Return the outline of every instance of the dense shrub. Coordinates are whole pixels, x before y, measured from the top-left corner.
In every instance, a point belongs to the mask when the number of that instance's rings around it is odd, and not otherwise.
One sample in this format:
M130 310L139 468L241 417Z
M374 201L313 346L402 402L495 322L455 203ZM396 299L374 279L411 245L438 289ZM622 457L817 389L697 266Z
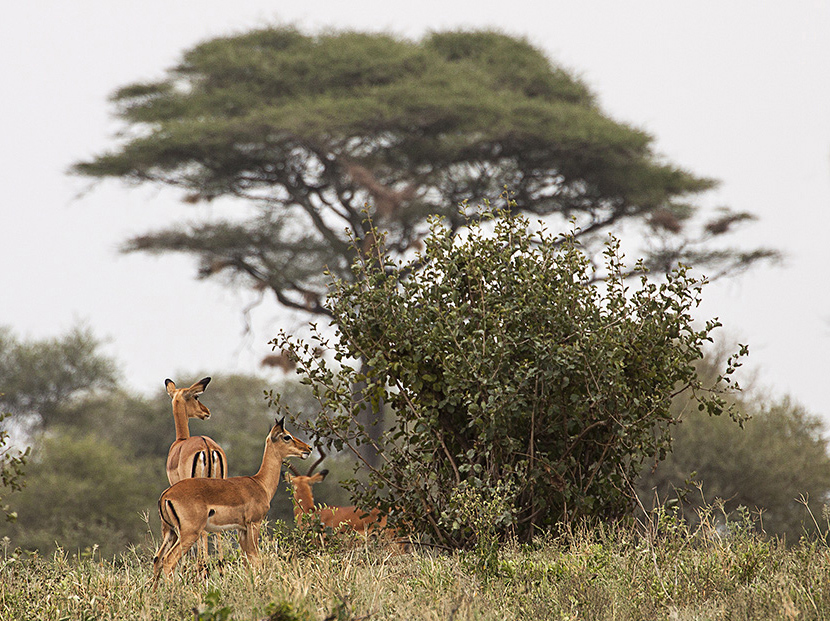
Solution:
M331 343L317 332L313 346L280 334L273 346L291 350L322 406L322 413L307 428L322 443L359 452L362 444L372 443L381 456L379 467L371 467L370 484L353 489L359 502L399 508L408 527L443 545L464 546L493 535L514 532L523 540L558 522L589 516L606 518L620 515L632 508L633 482L645 461L663 458L670 447L671 399L684 390L709 414L720 414L727 405L718 392L729 384L739 356L732 357L713 385L704 386L695 369L717 320L695 327L692 316L704 284L681 265L656 285L642 275L633 286L614 238L606 243L602 281L572 235L556 236L532 229L526 219L490 210L482 222L470 222L468 233L460 242L440 221L433 219L423 252L409 262L392 262L381 241L354 263L354 282L335 281L328 302L338 334ZM379 413L384 403L392 407L391 425L379 440L373 440L358 415L367 408ZM319 345L334 352L327 358L314 351Z

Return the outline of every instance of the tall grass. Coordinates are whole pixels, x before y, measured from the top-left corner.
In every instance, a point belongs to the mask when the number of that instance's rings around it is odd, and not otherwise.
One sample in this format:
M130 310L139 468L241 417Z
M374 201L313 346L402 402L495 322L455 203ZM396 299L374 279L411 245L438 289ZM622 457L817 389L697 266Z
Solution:
M542 537L531 544L446 553L416 547L410 554L376 542L316 545L311 537L283 527L270 530L260 543L262 565L250 570L229 545L221 568L214 564L206 578L198 574L193 558L183 560L173 580L163 582L154 594L149 587L153 541L114 560L100 559L94 551L78 557L59 551L49 559L5 549L0 570L0 619L131 619L269 620L422 619L830 619L830 554L823 540L804 541L790 547L764 537L745 522L719 522L710 516L693 529L661 511L646 526L598 525Z

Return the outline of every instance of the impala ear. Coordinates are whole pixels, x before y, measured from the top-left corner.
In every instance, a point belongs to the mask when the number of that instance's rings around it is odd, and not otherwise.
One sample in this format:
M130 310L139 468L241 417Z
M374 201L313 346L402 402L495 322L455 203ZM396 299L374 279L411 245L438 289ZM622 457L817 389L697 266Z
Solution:
M176 389L176 385L175 384L172 380L168 378L169 379L165 379L165 385L168 395L172 396Z
M208 384L211 380L211 377L205 377L192 385L188 390L188 396L197 396L203 393Z
M275 423L273 427L269 431L269 436L272 441L276 441L277 438L280 434L285 433L284 422L284 416L283 419L278 421L275 417Z

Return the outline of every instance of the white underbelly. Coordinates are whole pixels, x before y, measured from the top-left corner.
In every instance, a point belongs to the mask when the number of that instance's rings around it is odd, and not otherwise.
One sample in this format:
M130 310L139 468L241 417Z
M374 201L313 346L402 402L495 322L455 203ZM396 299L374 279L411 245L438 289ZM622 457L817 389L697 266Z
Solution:
M220 532L234 530L239 530L244 528L243 524L233 523L216 523L208 519L205 529L209 532Z

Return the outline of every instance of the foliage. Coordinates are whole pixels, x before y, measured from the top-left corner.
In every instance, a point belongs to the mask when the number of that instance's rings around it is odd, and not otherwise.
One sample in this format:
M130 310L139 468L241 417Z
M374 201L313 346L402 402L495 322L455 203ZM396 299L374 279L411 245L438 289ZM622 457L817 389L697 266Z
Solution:
M371 468L370 483L362 492L355 484L356 505L394 508L407 527L444 546L465 546L475 542L475 523L465 519L467 489L491 506L504 508L490 516L501 537L512 531L526 542L539 530L586 516L609 517L625 514L633 504L633 484L644 462L664 458L670 447L671 397L686 390L701 409L716 415L729 408L719 392L733 390L730 377L747 348L728 360L726 371L705 387L694 367L718 322L713 320L695 329L691 312L699 302L704 281L695 279L684 265L673 270L660 285L649 282L643 272L638 287L628 288L617 242L610 238L604 250L608 277L601 285L593 281L590 263L571 235L553 237L543 229L535 234L524 218L491 211L486 228L473 222L463 241L456 240L451 229L434 220L424 253L409 262L394 262L380 245L355 263L353 281L335 281L329 302L338 337L332 345L319 335L322 347L331 349L339 368L314 355L311 346L281 334L274 345L291 351L321 404L321 414L306 427L323 443L359 452L360 444L374 441L358 419L359 411L390 403L396 419L376 448L382 453L381 467ZM361 400L355 400L351 385L366 382Z
M15 505L19 518L15 524L0 527L0 536L8 536L14 546L49 554L58 547L77 553L96 548L103 556L112 556L125 550L127 545L140 543L144 538L147 527L141 515L154 513L159 493L167 486L164 470L155 459L125 459L121 450L96 436L67 433L47 435L34 449L27 473L27 486L15 497Z
M654 514L646 530L620 524L572 529L525 544L500 547L496 569L486 577L470 569L467 557L474 552L439 554L416 548L411 554L397 555L371 545L333 553L328 551L296 552L289 541L263 536L262 564L254 571L240 562L229 563L224 570L201 580L191 559L171 583L163 583L155 594L147 589L152 549L138 548L117 559L74 558L60 552L49 558L10 554L0 555L0 617L7 619L190 619L195 613L205 619L320 619L458 619L509 620L534 619L824 619L830 616L830 552L823 540L804 541L790 548L765 539L739 522L724 528L704 520L691 530L681 521L663 512Z
M202 606L203 610L198 610L194 609L194 621L230 621L231 618L232 608L228 606L221 606L221 593L215 589L209 589L205 597L205 604Z
M0 387L4 394L0 395L0 410L11 412L16 425L38 428L47 428L58 423L71 422L71 416L67 416L67 411L74 401L92 394L99 389L111 387L115 380L115 363L99 351L101 343L93 335L89 329L75 327L64 336L34 341L21 341L8 329L0 329Z
M8 523L17 520L17 512L10 509L7 503L8 495L23 488L25 483L23 479L25 466L28 458L30 449L28 447L22 451L13 451L10 447L6 446L9 438L9 433L4 428L0 428L0 512ZM9 414L0 414L0 424L8 418Z
M120 384L109 390L100 391L76 400L62 407L61 414L66 423L55 429L59 432L93 435L120 449L125 458L159 458L159 469L164 472L164 460L175 435L173 428L170 400L166 393L149 396L137 395L129 392Z
M31 435L33 445L25 493L17 494L5 513L22 517L19 525L0 528L0 536L9 536L14 545L46 553L59 547L72 551L95 549L105 556L112 556L144 540L147 526L142 516L148 515L152 532L157 532L157 496L168 486L164 467L168 450L175 437L170 399L159 380L159 390L151 396L137 396L126 391L120 381L108 379L107 390L78 391L70 398L54 405L48 431ZM232 475L254 474L262 463L262 436L274 419L264 394L273 385L256 376L229 375L215 378L203 399L213 413L208 421L190 420L191 434L214 437L227 452ZM17 490L23 482L19 477L28 450L22 455L1 454L6 466L3 471L4 490ZM293 381L277 385L286 401L313 414L314 406L306 389ZM291 496L280 493L268 516L293 523ZM50 384L31 383L26 398L31 403L46 403L54 392ZM343 491L321 490L321 500L344 502ZM88 355L95 360L100 356L94 346ZM89 519L90 507L95 507L96 518ZM55 342L73 340L71 335ZM0 430L0 438L5 438L6 430ZM98 342L87 334L90 343ZM206 374L192 373L193 378ZM6 493L0 499L6 504Z
M323 266L346 279L354 256L344 229L361 245L372 243L361 212L366 204L387 237L389 251L402 253L418 247L429 213L444 216L454 232L465 223L455 210L458 203L497 197L505 183L515 191L519 208L534 214L577 218L584 241L626 221L643 223L651 234L649 261L662 272L684 257L713 271L731 272L775 253L763 250L745 252L715 247L714 240L752 216L723 211L693 233L683 232L696 210L690 200L716 184L669 163L653 151L651 135L605 116L588 87L524 39L487 31L433 32L417 42L382 34L336 32L312 36L279 26L201 42L159 81L126 85L111 96L124 130L115 149L72 167L75 174L180 188L187 203L229 198L233 218L202 218L127 240L125 251L184 252L200 259L200 277L224 275L258 291L271 290L282 306L325 314Z
M638 487L647 508L655 502L679 502L685 519L693 523L707 502L722 502L727 513L737 512L741 507L760 513L764 531L782 537L792 545L805 534L817 530L811 515L820 516L830 494L830 459L825 428L820 418L810 414L801 406L786 398L780 400L738 399L736 406L748 419L741 430L723 420L713 420L693 410L683 412L689 403L681 398L675 405L676 415L684 421L674 431L673 450L667 459L645 474ZM690 488L692 480L699 491Z

